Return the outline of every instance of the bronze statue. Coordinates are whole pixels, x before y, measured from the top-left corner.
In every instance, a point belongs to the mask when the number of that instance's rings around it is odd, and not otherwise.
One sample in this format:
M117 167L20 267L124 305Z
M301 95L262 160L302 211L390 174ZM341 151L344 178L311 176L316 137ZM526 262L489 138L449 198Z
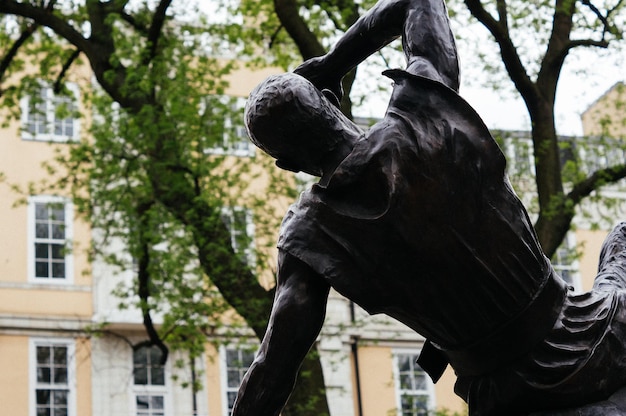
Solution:
M286 169L307 172L322 177L285 215L279 240L278 278L275 301L268 328L258 354L242 384L234 409L234 416L278 415L290 394L299 365L320 331L331 286L369 312L388 314L427 338L419 362L436 382L449 362L458 376L455 392L468 402L471 416L520 415L540 410L565 408L605 399L626 383L626 310L621 307L626 293L626 224L617 228L606 241L593 291L574 296L543 253L526 210L509 185L505 172L505 158L480 118L459 95L458 60L444 0L381 0L349 29L328 54L305 62L293 72L268 78L252 92L246 110L246 123L252 140ZM383 72L395 83L386 116L365 134L338 110L341 78L367 57L401 35L408 68Z

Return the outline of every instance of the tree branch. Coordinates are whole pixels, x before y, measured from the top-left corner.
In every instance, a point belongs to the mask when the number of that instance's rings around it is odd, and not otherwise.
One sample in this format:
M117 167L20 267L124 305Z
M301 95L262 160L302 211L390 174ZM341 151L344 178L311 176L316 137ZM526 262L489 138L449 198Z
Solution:
M4 57L0 63L0 83L4 76L4 75L20 48L32 35L37 28L40 27L37 23L31 23L21 34L19 38L15 41ZM2 91L0 88L0 96L2 95Z
M86 38L69 23L56 15L52 11L53 6L56 2L52 1L45 7L36 7L28 3L18 2L14 0L2 0L0 3L0 14L11 14L31 19L37 24L48 27L72 44L81 51L87 51L91 49L91 44Z
M602 39L603 41L607 32L612 33L614 27L609 23L608 18L611 12L617 8L623 0L620 0L614 8L608 11L606 16L602 15L599 9L589 0L582 0L582 4L587 6L596 16L602 23L603 25Z
M532 105L533 99L538 93L537 89L528 75L527 71L520 58L519 54L510 37L506 20L502 21L497 21L491 14L487 12L480 0L464 0L464 2L474 17L488 29L499 46L502 59L508 74L528 106ZM499 5L498 9L504 13L505 5ZM499 3L505 1L499 0Z
M125 12L121 12L120 15L123 21L127 22L130 26L139 32L147 36L148 32L148 28L145 27L138 24L134 17Z
M152 22L150 27L148 31L148 35L147 39L150 50L148 60L151 61L155 57L158 46L159 39L162 33L163 26L166 19L166 13L171 3L171 0L161 0L153 16Z
M79 56L81 51L77 49L72 52L72 53L63 66L61 71L58 76L53 86L53 90L55 94L59 93L61 89L63 79L64 79L67 72L71 66Z
M577 204L584 198L590 195L594 191L598 189L604 184L617 182L619 180L626 178L626 165L620 165L598 170L585 179L575 184L574 186L567 196L568 199Z
M153 204L153 200L145 203L140 203L137 209L137 212L140 224L140 241L141 253L138 260L138 293L140 300L140 305L143 317L143 323L150 341L149 343L158 347L162 352L161 361L162 366L166 363L169 352L168 348L164 343L157 331L152 320L151 313L151 309L149 305L149 298L151 293L150 286L150 253L148 240L145 237L146 230L150 228L150 224L146 224L146 215Z
M506 32L510 31L509 30L508 23L508 15L507 4L505 0L497 0L497 8L499 19L500 20L498 20L503 27Z
M326 51L315 35L311 32L306 23L299 14L299 4L294 0L274 0L275 11L282 25L287 31L296 44L303 59L306 60L313 57L323 55Z

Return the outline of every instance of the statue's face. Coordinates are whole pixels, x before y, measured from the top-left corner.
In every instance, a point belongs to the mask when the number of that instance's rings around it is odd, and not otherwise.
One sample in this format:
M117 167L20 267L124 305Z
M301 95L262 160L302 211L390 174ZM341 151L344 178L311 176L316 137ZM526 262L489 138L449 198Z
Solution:
M269 80L259 86L251 95L246 111L246 121L251 138L259 147L278 161L277 165L290 170L300 170L319 176L321 159L332 149L338 138L332 127L337 116L336 111L328 99L307 80L295 74L284 74L283 78Z

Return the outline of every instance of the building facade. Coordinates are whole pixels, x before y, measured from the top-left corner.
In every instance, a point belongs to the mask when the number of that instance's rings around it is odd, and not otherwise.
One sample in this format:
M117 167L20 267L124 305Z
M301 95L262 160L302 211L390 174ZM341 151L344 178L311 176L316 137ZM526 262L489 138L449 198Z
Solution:
M81 98L77 88L72 90L73 97L57 97L50 88L42 86L39 98L24 97L20 103L21 117L0 130L0 170L2 174L0 210L4 231L0 237L0 381L0 401L3 414L15 416L174 416L193 415L228 416L241 379L252 359L258 340L244 335L237 343L207 343L205 355L191 361L178 351L161 366L159 348L139 344L146 336L140 311L133 308L119 309L119 299L111 294L119 284L133 279L133 271L118 273L102 259L89 257L86 250L99 233L77 215L69 193L51 194L33 191L32 183L42 183L51 174L42 166L83 134L83 121L57 109L62 106L81 110ZM371 316L333 291L328 302L327 320L318 341L332 416L424 415L436 409L464 414L466 405L453 393L454 375L450 368L436 386L415 363L424 339L405 327L381 316ZM601 245L609 225L600 230L582 223L571 234L555 262L559 271L581 291L591 287ZM512 161L511 169L530 172L532 165L531 153L524 153L524 136L510 135L503 146ZM233 235L233 245L236 249L242 233L254 239L253 216L239 209L224 213ZM273 71L252 73L245 71L235 74L228 94L244 98L258 81ZM231 129L245 141L213 150L247 158L254 164L254 155L240 125L230 125ZM582 245L582 255L572 261L569 252ZM126 248L113 242L108 250L122 253ZM107 323L103 330L92 331L103 322ZM190 388L193 383L200 386L197 392Z

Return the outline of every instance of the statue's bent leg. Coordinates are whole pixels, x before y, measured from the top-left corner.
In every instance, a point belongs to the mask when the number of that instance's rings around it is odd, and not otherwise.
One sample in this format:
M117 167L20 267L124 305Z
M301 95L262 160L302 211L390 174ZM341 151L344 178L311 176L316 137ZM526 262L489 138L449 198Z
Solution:
M616 226L606 239L601 250L599 265L599 271L594 283L594 290L605 290L626 289L626 221Z

